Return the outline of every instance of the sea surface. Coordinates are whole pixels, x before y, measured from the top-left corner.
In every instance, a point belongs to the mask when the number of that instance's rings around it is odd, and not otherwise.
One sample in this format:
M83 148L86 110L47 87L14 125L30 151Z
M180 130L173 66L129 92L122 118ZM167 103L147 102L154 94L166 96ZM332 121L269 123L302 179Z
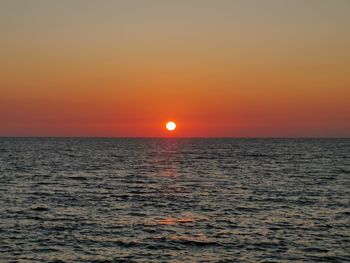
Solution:
M115 139L39 138L0 138L0 262L245 262L350 262L350 139Z

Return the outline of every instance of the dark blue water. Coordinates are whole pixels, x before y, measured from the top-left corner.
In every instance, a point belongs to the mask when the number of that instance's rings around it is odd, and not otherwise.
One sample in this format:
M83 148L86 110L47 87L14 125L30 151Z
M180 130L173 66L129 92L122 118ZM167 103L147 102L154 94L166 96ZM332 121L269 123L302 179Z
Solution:
M350 261L350 139L344 139L158 139L4 139L0 140L0 262L236 262L293 262L297 261L326 262L341 262Z

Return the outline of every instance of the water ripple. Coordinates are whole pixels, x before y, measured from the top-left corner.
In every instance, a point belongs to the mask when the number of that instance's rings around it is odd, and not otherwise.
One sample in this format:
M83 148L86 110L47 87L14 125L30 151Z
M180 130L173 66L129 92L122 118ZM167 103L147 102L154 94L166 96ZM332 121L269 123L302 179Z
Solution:
M0 144L0 262L7 262L242 262L343 262L350 261L350 157L350 140L346 139L280 139L68 139L2 138Z

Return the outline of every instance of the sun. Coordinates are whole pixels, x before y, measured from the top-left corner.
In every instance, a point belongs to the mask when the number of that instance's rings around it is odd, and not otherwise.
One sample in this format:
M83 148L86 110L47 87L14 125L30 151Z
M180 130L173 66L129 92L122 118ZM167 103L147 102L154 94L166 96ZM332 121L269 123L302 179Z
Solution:
M168 131L174 131L176 128L176 123L172 121L170 121L166 123L166 126L165 126Z

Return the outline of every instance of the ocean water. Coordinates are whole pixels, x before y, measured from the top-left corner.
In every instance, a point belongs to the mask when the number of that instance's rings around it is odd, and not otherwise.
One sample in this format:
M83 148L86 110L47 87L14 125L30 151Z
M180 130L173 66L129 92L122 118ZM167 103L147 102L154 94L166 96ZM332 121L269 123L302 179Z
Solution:
M0 262L269 262L350 262L350 139L87 139L1 138L0 143Z

